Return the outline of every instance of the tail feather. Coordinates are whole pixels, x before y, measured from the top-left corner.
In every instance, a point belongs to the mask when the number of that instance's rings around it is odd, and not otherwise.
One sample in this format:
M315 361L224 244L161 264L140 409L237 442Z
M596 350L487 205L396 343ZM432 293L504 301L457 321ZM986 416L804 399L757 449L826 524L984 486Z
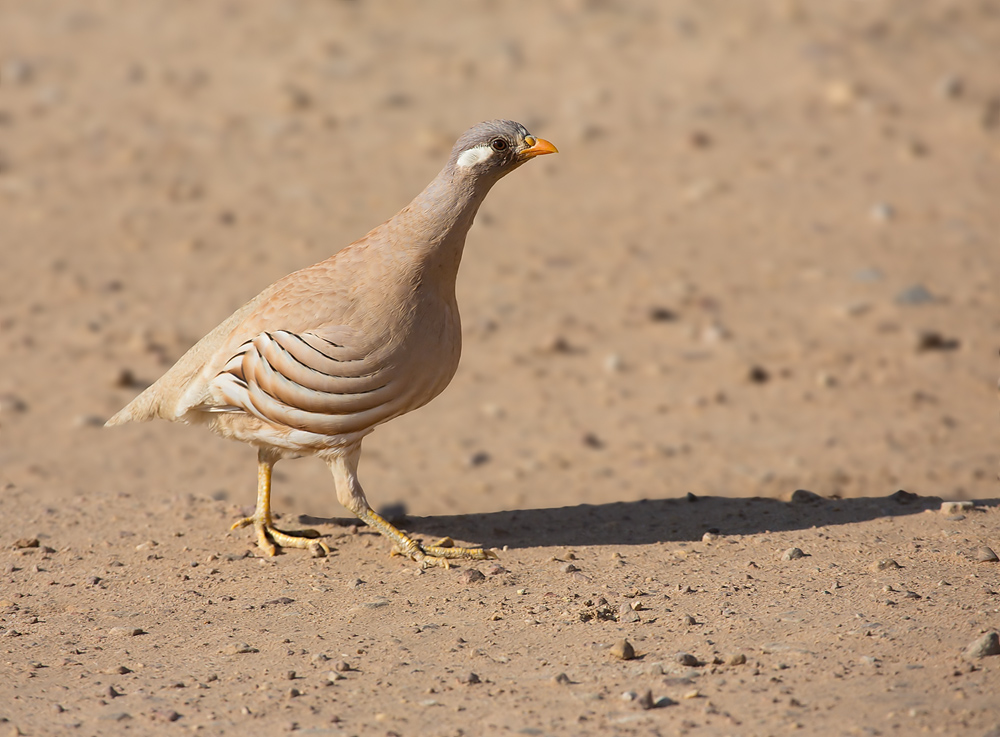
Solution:
M150 396L148 388L113 416L105 423L105 427L111 427L126 424L130 422L142 422L151 420L158 416L158 402L156 396Z

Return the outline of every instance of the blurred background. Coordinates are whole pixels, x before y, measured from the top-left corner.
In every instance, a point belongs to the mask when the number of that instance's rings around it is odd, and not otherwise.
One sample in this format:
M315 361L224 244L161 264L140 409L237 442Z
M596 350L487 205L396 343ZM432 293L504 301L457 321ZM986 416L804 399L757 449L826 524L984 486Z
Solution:
M479 119L515 118L561 149L496 186L470 234L459 285L465 336L464 361L452 386L430 406L379 429L367 442L361 477L376 507L403 501L414 514L427 515L699 495L787 497L797 487L828 496L881 496L898 490L957 498L996 497L1000 225L1000 3L985 0L703 1L424 2L183 0L38 2L1 0L0 10L0 482L43 501L117 492L163 499L190 493L251 505L256 481L253 450L197 430L161 423L104 431L99 426L234 309L284 274L327 257L400 209L438 172L456 136ZM325 465L307 460L278 466L275 506L286 512L341 515Z

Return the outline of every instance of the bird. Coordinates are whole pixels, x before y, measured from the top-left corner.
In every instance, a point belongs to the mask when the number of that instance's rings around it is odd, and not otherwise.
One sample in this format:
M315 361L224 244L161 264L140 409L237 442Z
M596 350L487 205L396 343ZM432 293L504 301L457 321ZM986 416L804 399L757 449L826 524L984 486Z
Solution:
M476 124L458 138L443 169L409 204L389 219L329 258L281 278L250 300L189 349L165 374L106 422L108 427L156 419L206 426L218 434L256 447L258 468L257 502L253 515L239 520L230 528L254 527L258 547L270 557L281 547L305 549L318 557L330 552L315 530L284 531L275 527L270 501L273 466L281 459L315 455L329 466L339 502L366 524L393 542L393 551L422 565L449 568L449 560L497 558L493 549L457 547L449 537L427 546L400 530L372 509L357 476L362 442L377 426L427 404L444 390L458 369L462 339L455 284L469 229L488 192L503 177L538 155L557 153L557 148L512 120L492 120Z

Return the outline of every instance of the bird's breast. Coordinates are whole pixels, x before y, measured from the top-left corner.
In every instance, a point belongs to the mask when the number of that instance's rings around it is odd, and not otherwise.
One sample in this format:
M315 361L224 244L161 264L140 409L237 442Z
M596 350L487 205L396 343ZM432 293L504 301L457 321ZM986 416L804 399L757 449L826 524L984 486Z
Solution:
M394 363L398 373L399 380L406 385L407 393L411 395L412 408L422 406L442 392L454 377L459 364L462 339L459 311L454 299L440 299L432 296L418 300L407 326L406 334L401 337Z

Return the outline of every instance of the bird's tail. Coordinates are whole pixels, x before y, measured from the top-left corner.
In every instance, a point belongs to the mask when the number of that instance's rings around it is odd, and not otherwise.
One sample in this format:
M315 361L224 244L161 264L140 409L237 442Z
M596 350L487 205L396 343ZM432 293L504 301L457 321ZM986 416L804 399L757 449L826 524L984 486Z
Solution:
M147 389L113 416L105 423L105 427L111 427L125 424L131 422L141 422L151 420L159 415L159 403L156 396Z

